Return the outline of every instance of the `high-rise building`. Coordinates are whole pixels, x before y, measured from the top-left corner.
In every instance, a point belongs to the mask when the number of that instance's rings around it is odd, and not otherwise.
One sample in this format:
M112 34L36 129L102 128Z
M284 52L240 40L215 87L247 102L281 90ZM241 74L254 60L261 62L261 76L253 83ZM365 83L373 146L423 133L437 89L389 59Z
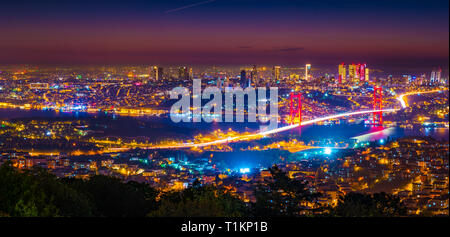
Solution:
M361 64L359 63L355 65L355 76L356 78L360 78L360 72Z
M223 87L225 88L230 86L230 82L228 77L226 75L223 81Z
M369 82L370 79L369 74L369 68L365 67L365 72L364 77L365 75L365 81L368 82Z
M154 81L158 81L163 79L163 68L158 66L153 66L151 70L150 76Z
M359 70L359 78L361 83L364 83L365 79L365 72L366 64L364 63L365 64L361 64Z
M223 90L227 85L228 84L227 79L227 73L225 72L218 72L216 73L217 81L217 87L219 87L219 89Z
M355 64L351 63L353 64L349 65L348 70L349 79L352 83L353 82L355 78L355 73L356 75L355 71L356 67Z
M189 67L188 74L189 79L193 79L194 78L193 74L193 70L194 69L190 68Z
M430 81L430 85L436 85L440 83L441 81L441 72L442 72L441 68L436 68L438 69L433 69L432 73L431 71Z
M240 85L243 89L244 88L249 86L246 74L246 71L244 70L242 70L240 74Z
M356 84L359 84L360 80L360 75L361 77L360 72L361 64L356 64L354 68L354 78L353 82Z
M275 84L280 82L281 72L281 67L279 66L274 66L273 69L273 73L272 71L273 76L273 80L275 81L273 81Z
M253 67L251 73L251 84L255 86L255 88L258 84L258 74L256 65L253 65Z
M344 63L340 63L342 64L339 64L339 68L338 71L339 75L338 78L338 82L339 84L347 82L346 81L346 67Z
M305 80L308 81L311 77L310 72L311 74L311 64L306 64L305 67Z

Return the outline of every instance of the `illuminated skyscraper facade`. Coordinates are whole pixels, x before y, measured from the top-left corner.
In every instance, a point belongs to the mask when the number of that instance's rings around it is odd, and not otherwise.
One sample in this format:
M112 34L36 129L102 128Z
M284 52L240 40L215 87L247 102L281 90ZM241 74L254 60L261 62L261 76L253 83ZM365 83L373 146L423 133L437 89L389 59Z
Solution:
M342 64L339 64L339 68L338 71L339 75L338 78L338 82L339 84L347 82L346 81L346 65L344 63L340 63Z
M151 70L150 76L154 81L158 81L163 79L163 68L158 66L153 66Z
M253 67L251 73L251 85L256 87L258 84L258 74L256 65L253 65Z
M274 66L273 69L273 73L272 71L273 77L273 83L277 84L278 83L280 82L281 76L281 67L279 66Z
M364 77L365 75L365 81L368 82L370 81L369 72L369 68L365 67L365 72Z
M360 77L360 72L361 64L356 64L354 68L354 83L357 84L359 83Z
M349 65L348 70L349 80L353 82L355 78L355 73L356 75L355 71L356 67L355 64L351 63L353 64Z
M359 79L361 84L363 84L365 81L365 72L366 64L357 64L360 65L358 73L359 75Z
M431 71L430 81L430 85L436 85L440 84L441 80L441 75L442 69L440 68L436 68L438 69L433 69L432 73Z
M305 80L307 81L311 79L311 64L306 64L305 67Z

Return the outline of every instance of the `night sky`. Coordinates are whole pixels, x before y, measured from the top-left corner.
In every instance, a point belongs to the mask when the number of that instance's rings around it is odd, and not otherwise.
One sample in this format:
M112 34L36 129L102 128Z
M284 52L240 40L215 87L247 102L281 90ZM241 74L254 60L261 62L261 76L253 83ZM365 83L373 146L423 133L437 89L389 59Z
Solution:
M216 0L116 1L63 1L17 1L0 5L0 63L92 63L109 64L113 63L174 64L259 64L302 65L308 62L317 65L336 65L341 62L363 62L380 67L430 67L437 66L448 67L449 47L449 0L405 1L328 1L324 0L314 1Z

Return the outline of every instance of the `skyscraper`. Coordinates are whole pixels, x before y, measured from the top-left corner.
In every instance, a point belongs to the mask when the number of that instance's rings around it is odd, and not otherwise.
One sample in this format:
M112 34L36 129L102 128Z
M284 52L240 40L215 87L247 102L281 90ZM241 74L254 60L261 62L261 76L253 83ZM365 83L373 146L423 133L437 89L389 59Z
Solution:
M150 76L154 81L158 81L163 79L163 68L158 66L153 66L151 72Z
M365 79L365 72L366 64L364 63L365 64L361 64L359 70L359 78L361 83L364 83Z
M355 78L355 69L356 67L354 63L350 64L352 65L349 65L348 69L349 79L352 83L353 82Z
M230 82L228 77L226 76L225 75L223 82L223 87L225 88L230 86Z
M361 64L356 64L354 67L354 81L353 79L354 84L359 84L361 75L360 76L360 72Z
M346 81L346 65L344 63L340 63L342 64L339 64L339 67L338 71L339 69L338 73L339 71L338 82L339 84L347 82Z
M281 67L279 66L274 66L273 69L273 73L272 71L273 77L273 83L279 83L281 75Z
M436 85L440 83L441 81L441 72L442 72L441 68L436 68L438 69L433 69L431 73L430 80L430 85Z
M193 69L191 68L189 68L188 72L188 76L189 78L187 79L193 79L194 78L193 73Z
M311 69L311 64L306 64L305 67L305 80L308 81L311 77L310 73Z
M243 88L250 86L248 84L247 76L246 75L246 71L244 70L242 70L240 74L240 86Z
M370 79L369 74L369 68L367 67L365 67L365 75L364 73L365 77L365 81L368 82L369 82Z
M251 84L255 86L255 88L258 84L258 74L256 65L253 65L253 68L251 72Z

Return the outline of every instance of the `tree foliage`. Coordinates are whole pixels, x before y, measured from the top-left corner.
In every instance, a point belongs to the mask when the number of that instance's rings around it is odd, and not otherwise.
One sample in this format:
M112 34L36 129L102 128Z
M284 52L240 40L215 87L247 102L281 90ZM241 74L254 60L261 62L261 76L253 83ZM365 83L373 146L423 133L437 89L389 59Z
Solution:
M246 207L245 203L236 197L219 189L209 186L192 185L193 186L181 191L175 192L169 192L162 195L159 208L155 211L148 214L153 217L237 217L246 215Z
M79 192L87 196L90 201L95 207L94 212L95 216L114 217L143 217L155 207L155 198L158 192L146 184L134 182L133 181L126 183L117 178L99 175L90 177L88 180L76 179L64 179L64 182Z
M350 193L344 196L341 196L339 200L337 205L331 211L332 216L346 217L391 217L402 216L406 215L406 208L397 196L392 195L383 192L379 193L371 194L354 193Z
M124 216L143 217L149 212L155 208L155 198L157 194L156 190L145 184L133 182L124 183L120 180L115 178L104 176L94 176L87 180L69 178L59 179L54 175L43 169L37 168L21 170L15 169L9 162L4 164L0 167L0 216L13 216L30 217L37 216L44 217L67 216L87 217L90 216Z
M92 216L90 203L85 196L76 192L75 190L59 181L55 176L40 168L36 168L29 170L18 170L11 166L11 163L5 163L0 168L0 212L7 216L23 216L27 217L40 216Z
M306 182L289 178L283 171L276 166L272 166L269 170L271 174L271 178L267 179L255 188L255 193L256 201L253 207L253 211L256 216L298 216L300 212L305 209L304 202L312 202L320 196L321 194L310 191Z

